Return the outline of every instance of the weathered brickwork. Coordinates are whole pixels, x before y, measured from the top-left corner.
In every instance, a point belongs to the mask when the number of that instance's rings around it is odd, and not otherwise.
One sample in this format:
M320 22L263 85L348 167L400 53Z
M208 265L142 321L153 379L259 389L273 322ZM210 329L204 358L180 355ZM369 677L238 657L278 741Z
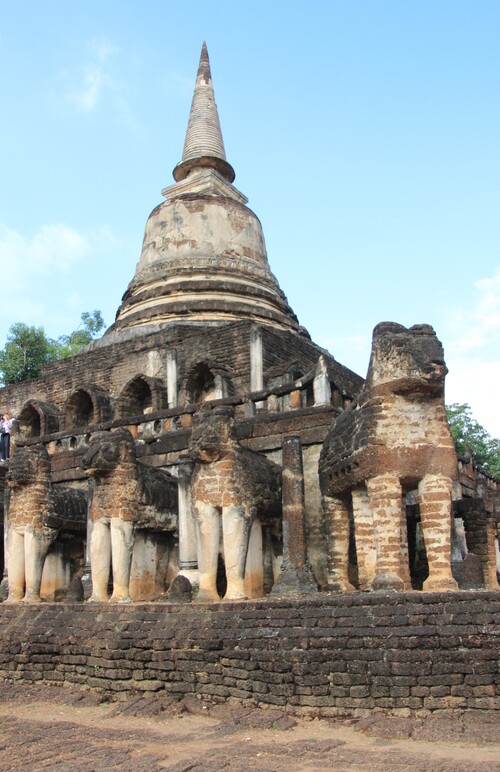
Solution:
M492 503L490 499L478 498L463 498L455 503L455 513L463 519L465 531L467 550L479 558L481 564L485 586L490 589L498 589L495 540L498 532L495 514L492 510Z
M194 695L218 701L230 700L317 710L322 715L365 713L377 708L395 712L402 709L421 710L494 709L500 707L498 653L500 600L497 592L442 594L379 594L352 596L321 595L302 601L275 600L188 606L164 604L140 604L123 607L100 606L99 612L87 605L45 604L38 608L0 605L0 676L10 681L80 684L112 694L164 690L173 695Z
M325 351L316 345L305 335L298 335L288 332L269 328L263 328L263 355L265 372L270 373L274 368L280 373L283 363L294 364L304 376L309 369L315 365L320 354L327 354L328 373L332 383L340 393L352 399L359 391L363 383L363 379L352 371L339 363Z
M72 402L77 392L83 388L90 392L100 390L101 399L107 396L109 401L104 408L101 403L89 423L96 423L120 417L120 399L124 389L134 377L141 375L157 379L167 391L167 352L175 350L179 375L178 404L185 405L192 401L188 386L191 373L201 363L206 363L214 370L223 372L228 383L228 395L250 393L250 335L254 325L250 322L234 322L217 328L206 326L202 329L179 325L145 335L139 335L105 345L106 337L89 349L72 358L47 365L40 378L8 386L1 390L2 404L9 405L16 417L31 399L45 404L59 416L59 429L71 428ZM301 370L305 372L315 365L323 351L313 343L299 335L278 330L274 331L264 330L264 355L269 345L274 366L283 372L292 357L294 344L300 350ZM335 370L337 386L353 396L361 386L363 380L332 360L328 362ZM50 431L57 431L52 424Z
M333 589L352 589L349 573L350 507L352 505L360 589L407 589L411 588L405 503L405 495L417 489L421 525L424 537L429 573L422 587L429 591L455 590L457 584L451 573L452 484L457 478L457 458L447 421L444 402L444 380L447 372L442 346L430 325L416 325L408 329L398 324L385 322L375 326L367 380L357 400L335 422L323 446L319 463L319 472L325 512L331 530L330 583Z
M166 352L172 349L176 351L181 379L187 379L192 368L202 361L216 362L228 368L234 380L234 387L240 392L249 391L248 375L249 369L249 335L252 324L243 322L226 325L222 328L192 328L180 325L146 335L140 335L105 345L106 337L91 349L69 359L47 365L40 378L9 386L2 390L2 404L11 404L14 415L18 415L25 403L30 399L42 399L58 408L61 413L71 395L90 381L108 392L114 413L122 390L133 377L140 374L157 377L166 381Z

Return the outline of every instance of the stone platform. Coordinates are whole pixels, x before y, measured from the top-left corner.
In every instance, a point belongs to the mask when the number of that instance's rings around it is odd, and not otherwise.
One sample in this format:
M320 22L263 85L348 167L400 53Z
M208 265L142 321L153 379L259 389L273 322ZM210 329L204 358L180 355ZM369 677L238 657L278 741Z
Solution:
M192 695L220 702L233 699L245 703L312 711L322 715L363 715L379 708L388 712L426 711L494 710L500 708L499 690L500 594L491 590L453 593L382 593L343 595L322 594L304 600L271 600L185 605L166 603L115 605L72 604L0 605L0 678L8 682L84 685L114 696L163 690L174 697Z

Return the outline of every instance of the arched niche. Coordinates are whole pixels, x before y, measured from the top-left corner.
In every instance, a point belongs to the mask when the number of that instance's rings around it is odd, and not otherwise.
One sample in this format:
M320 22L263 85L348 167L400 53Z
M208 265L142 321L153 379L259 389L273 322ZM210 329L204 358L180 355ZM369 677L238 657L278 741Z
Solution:
M126 384L120 395L118 413L121 418L129 416L142 415L168 408L168 397L167 390L164 384L161 380L149 377L141 374L136 376Z
M112 419L112 412L110 398L107 392L99 386L93 385L85 384L71 394L66 403L64 410L64 424L66 429L77 428L106 421Z
M17 425L17 429L21 435L26 438L37 437L53 433L59 431L59 417L57 409L52 405L39 400L29 400L23 407L16 420Z
M196 364L191 370L185 381L185 400L188 404L195 403L200 403L231 396L234 392L232 380L224 366L204 361Z

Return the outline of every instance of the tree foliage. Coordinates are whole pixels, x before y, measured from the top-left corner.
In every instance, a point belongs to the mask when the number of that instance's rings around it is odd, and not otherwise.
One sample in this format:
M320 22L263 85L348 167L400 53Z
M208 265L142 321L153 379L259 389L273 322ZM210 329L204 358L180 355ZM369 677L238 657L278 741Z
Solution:
M51 359L52 355L51 342L46 336L42 327L29 326L20 322L11 326L4 349L0 353L0 371L4 385L14 383L36 377L40 374L43 364Z
M97 335L105 326L100 310L94 310L92 313L88 312L83 312L81 316L81 322L77 329L68 335L62 335L56 341L52 341L51 344L54 348L54 359L60 359L72 356L94 340Z
M458 454L464 456L469 450L476 464L484 469L491 475L500 479L500 440L492 437L483 426L474 419L470 406L466 404L455 403L446 407L450 429Z
M20 322L11 326L5 346L0 352L0 374L1 380L4 385L15 383L34 378L40 375L42 368L46 363L71 356L77 353L94 339L105 326L100 310L82 313L80 325L70 335L62 335L56 341L47 337L43 327L30 326Z

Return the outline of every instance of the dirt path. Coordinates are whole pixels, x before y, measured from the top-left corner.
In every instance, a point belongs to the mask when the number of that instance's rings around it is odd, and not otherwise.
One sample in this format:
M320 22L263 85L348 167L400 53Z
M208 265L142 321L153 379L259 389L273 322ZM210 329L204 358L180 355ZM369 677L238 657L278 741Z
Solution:
M455 717L437 716L421 719L374 717L358 720L295 719L278 710L259 710L230 705L210 706L196 700L175 701L164 696L139 697L122 703L106 703L94 694L70 689L2 684L0 688L0 770L66 770L88 772L95 770L145 771L198 772L242 772L250 769L269 772L327 770L359 770L365 772L482 772L500 770L499 716L487 713Z

